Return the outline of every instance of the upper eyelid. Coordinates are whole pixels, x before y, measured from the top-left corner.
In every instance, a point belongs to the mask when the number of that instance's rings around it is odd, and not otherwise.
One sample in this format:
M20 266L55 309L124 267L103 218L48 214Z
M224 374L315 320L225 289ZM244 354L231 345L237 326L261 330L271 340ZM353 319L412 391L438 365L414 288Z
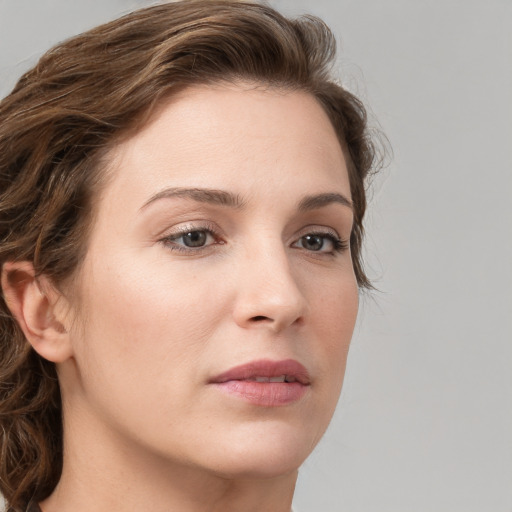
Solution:
M207 249L215 245L223 245L223 241L219 241L219 237L213 230L202 227L197 228L185 227L181 229L159 237L158 242L165 246L170 250L191 254L200 254L202 249ZM214 242L203 246L193 247L178 243L177 241L188 233L196 231L203 231L208 233L213 238Z
M203 249L205 250L215 245L224 245L226 241L222 239L222 235L220 235L218 229L210 223L203 224L202 223L195 225L185 225L164 236L159 238L159 242L175 245L175 247L191 253L198 253ZM291 248L307 235L313 235L325 237L331 239L332 243L336 244L340 243L344 245L348 245L348 240L341 237L334 228L323 226L322 227L313 225L305 227L297 233L289 243ZM195 248L187 246L174 242L184 236L188 233L202 231L207 232L213 238L213 242Z
M168 238L175 235L178 236L184 234L188 232L199 231L206 231L216 235L220 234L223 231L214 224L210 222L204 221L193 221L195 222L185 223L179 224L178 227L167 228L167 229L163 231L159 238Z
M309 225L300 230L299 231L299 238L308 234L327 235L331 235L340 240L343 238L338 232L337 230L331 227L316 225Z
M181 226L176 229L169 232L161 238L169 238L173 236L179 236L188 232L201 231L206 231L216 236L221 236L222 230L212 223L208 222L201 224L203 223L194 224L192 223ZM311 226L306 226L298 231L294 236L300 238L308 234L327 235L332 235L339 239L343 238L339 234L336 229L327 226L309 225Z
M212 234L216 234L216 231L208 227L184 227L170 233L166 236L169 237L175 236L177 237L182 236L188 233L192 232L203 231Z
M337 233L329 231L330 232L322 231L311 231L307 231L295 239L294 244L296 243L308 235L317 236L328 238L334 243L338 243L345 244L349 241L339 236Z
M219 239L215 232L209 229L198 227L196 228L184 228L159 239L159 242L167 246L171 250L189 254L199 255L212 248L216 245L224 245L225 241ZM333 255L334 253L341 252L349 246L349 241L338 236L334 230L306 230L300 235L296 235L289 247L294 247L303 238L308 235L319 236L329 238L334 246L334 251L318 251L318 254ZM205 245L196 247L191 247L184 244L177 243L176 240L186 235L186 234L195 231L204 231L210 234L214 241ZM316 251L310 251L314 254Z

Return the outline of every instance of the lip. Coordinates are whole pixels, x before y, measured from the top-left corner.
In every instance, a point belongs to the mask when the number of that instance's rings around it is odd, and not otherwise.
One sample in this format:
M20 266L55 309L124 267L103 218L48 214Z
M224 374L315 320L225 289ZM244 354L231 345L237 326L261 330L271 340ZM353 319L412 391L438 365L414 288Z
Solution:
M254 405L266 407L272 407L288 405L300 400L304 395L310 385L310 377L306 368L298 362L291 359L279 361L265 360L251 362L234 367L210 379L209 384L232 397L241 399ZM292 378L293 382L259 382L251 379L258 377L269 378L283 376Z

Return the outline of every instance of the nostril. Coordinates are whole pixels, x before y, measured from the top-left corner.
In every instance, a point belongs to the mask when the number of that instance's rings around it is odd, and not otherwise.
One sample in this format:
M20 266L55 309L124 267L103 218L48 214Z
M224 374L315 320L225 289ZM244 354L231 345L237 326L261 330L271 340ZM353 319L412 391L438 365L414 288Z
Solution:
M260 322L261 321L268 320L268 317L259 315L259 316L252 317L251 320L254 321Z

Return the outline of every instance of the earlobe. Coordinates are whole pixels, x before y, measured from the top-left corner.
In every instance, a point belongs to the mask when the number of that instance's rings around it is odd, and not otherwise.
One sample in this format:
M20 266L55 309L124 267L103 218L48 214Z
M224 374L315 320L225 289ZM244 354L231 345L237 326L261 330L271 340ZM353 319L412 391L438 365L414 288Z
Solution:
M63 309L60 302L65 299L55 288L45 276L37 277L32 263L25 261L21 262L7 262L2 266L1 283L4 297L7 304L27 339L37 353L44 358L56 363L62 362L71 357L71 346L68 331L64 323L65 319L61 318Z

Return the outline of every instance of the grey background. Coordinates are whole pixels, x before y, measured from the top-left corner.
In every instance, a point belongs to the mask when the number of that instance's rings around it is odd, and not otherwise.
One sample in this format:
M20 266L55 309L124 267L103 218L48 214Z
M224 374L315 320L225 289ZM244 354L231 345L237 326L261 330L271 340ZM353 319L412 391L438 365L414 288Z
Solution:
M405 0L276 0L270 3L288 14L314 13L326 20L339 38L341 54L339 60L342 80L372 107L373 114L390 140L395 154L390 166L374 181L368 223L367 258L379 292L362 299L362 309L351 349L348 371L340 404L327 435L301 471L294 505L301 512L512 512L512 210L510 198L512 194L512 0L435 0L428 2ZM19 74L35 63L41 52L62 39L150 2L141 0L0 0L0 97L9 92Z

